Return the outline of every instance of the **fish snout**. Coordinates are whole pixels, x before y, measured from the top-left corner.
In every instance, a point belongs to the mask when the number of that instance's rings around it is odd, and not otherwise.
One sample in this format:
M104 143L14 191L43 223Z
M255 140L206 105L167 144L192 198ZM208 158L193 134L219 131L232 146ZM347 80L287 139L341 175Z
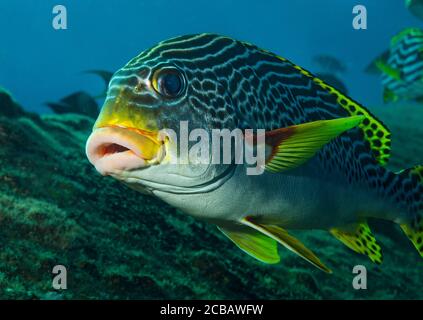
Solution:
M90 163L95 166L96 170L103 175L117 174L123 171L129 171L147 167L154 163L160 162L164 149L162 144L153 133L131 128L127 128L112 126L110 127L101 127L94 130L88 139L86 145L86 154Z

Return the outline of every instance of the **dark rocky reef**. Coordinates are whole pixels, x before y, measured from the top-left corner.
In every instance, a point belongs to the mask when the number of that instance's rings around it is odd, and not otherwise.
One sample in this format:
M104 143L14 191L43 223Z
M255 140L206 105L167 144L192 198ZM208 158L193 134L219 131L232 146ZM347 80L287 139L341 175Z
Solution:
M422 260L395 225L376 235L383 246L385 261L381 266L374 265L364 257L356 254L323 231L295 232L335 273L330 275L321 272L287 250L281 249L282 262L277 265L265 265L244 254L212 226L195 220L156 199L142 195L107 177L101 177L88 162L84 153L84 144L93 123L93 118L74 114L31 117L17 108L13 117L5 110L12 107L8 99L0 101L0 298L5 299L210 299L218 298L229 299L386 299L423 298L423 286ZM400 116L386 116L387 122L400 123L393 137L401 142L393 146L409 153L396 152L395 166L408 166L419 160L423 164L421 145L423 134L416 116L408 118L406 113L419 113L422 120L423 111L418 107L405 110ZM52 267L58 264L66 265L68 272L68 290L56 291L52 288ZM368 290L355 291L352 286L352 267L359 263L368 268Z
M0 114L5 116L7 117L14 118L16 117L25 115L26 113L22 107L16 102L12 96L8 91L1 87L0 88Z

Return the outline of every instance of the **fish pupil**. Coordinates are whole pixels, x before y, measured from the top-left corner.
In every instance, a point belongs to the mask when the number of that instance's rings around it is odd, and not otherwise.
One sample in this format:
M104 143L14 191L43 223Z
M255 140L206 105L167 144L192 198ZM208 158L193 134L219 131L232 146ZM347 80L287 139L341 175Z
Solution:
M182 87L183 83L181 78L179 74L173 72L171 73L166 73L161 76L159 80L160 84L160 88L163 94L170 97L174 97L178 95L182 90Z

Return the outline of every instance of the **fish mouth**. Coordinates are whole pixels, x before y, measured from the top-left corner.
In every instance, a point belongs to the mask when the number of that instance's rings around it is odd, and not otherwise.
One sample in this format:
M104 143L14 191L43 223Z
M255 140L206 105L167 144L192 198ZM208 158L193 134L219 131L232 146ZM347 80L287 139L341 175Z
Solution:
M117 126L104 126L95 129L87 140L86 147L86 154L90 163L94 166L99 173L103 175L109 175L118 174L124 171L130 171L147 167L159 163L163 157L164 149L163 142L159 141L155 133L134 128L130 128Z

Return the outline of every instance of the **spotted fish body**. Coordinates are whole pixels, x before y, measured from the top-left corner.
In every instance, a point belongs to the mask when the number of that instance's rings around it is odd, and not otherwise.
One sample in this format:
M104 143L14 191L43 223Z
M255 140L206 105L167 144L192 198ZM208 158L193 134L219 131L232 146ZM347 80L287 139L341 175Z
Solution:
M423 99L423 30L416 28L409 28L404 30L391 39L390 51L386 53L384 61L383 59L378 63L382 65L382 84L385 90L384 96L386 102L403 100L414 101L419 101ZM386 64L387 69L383 68L383 64Z
M423 20L423 1L421 0L405 0L405 5L406 7L413 15L421 20Z
M179 37L165 41L135 57L112 78L105 104L87 146L88 157L102 174L110 175L143 192L152 194L189 214L215 224L240 248L261 261L272 263L279 261L276 245L277 241L323 270L329 271L312 252L285 231L285 229L326 229L353 250L368 255L374 262L381 262L380 249L365 221L368 216L399 222L422 255L423 249L418 243L420 220L423 205L423 189L419 167L396 174L384 168L390 153L390 134L387 128L362 106L290 61L250 44L215 34L199 34ZM187 120L195 127L210 130L214 128L241 128L264 129L277 135L281 132L289 132L289 137L274 148L276 156L268 161L264 175L248 176L243 165L214 165L199 169L194 166L171 166L148 159L152 163L128 170L129 165L100 167L97 149L110 137L97 132L105 127L135 128L145 133L164 128L178 129L181 120ZM355 128L344 130L321 146L301 165L289 167L293 158L287 162L289 168L281 168L280 161L284 161L283 147L288 145L299 158L306 150L295 151L318 138L297 141L305 128L332 126L343 119L361 119ZM157 86L156 71L175 67L183 76L185 89L174 98L164 97L154 90ZM365 242L364 235L373 240ZM110 141L118 141L114 136Z

